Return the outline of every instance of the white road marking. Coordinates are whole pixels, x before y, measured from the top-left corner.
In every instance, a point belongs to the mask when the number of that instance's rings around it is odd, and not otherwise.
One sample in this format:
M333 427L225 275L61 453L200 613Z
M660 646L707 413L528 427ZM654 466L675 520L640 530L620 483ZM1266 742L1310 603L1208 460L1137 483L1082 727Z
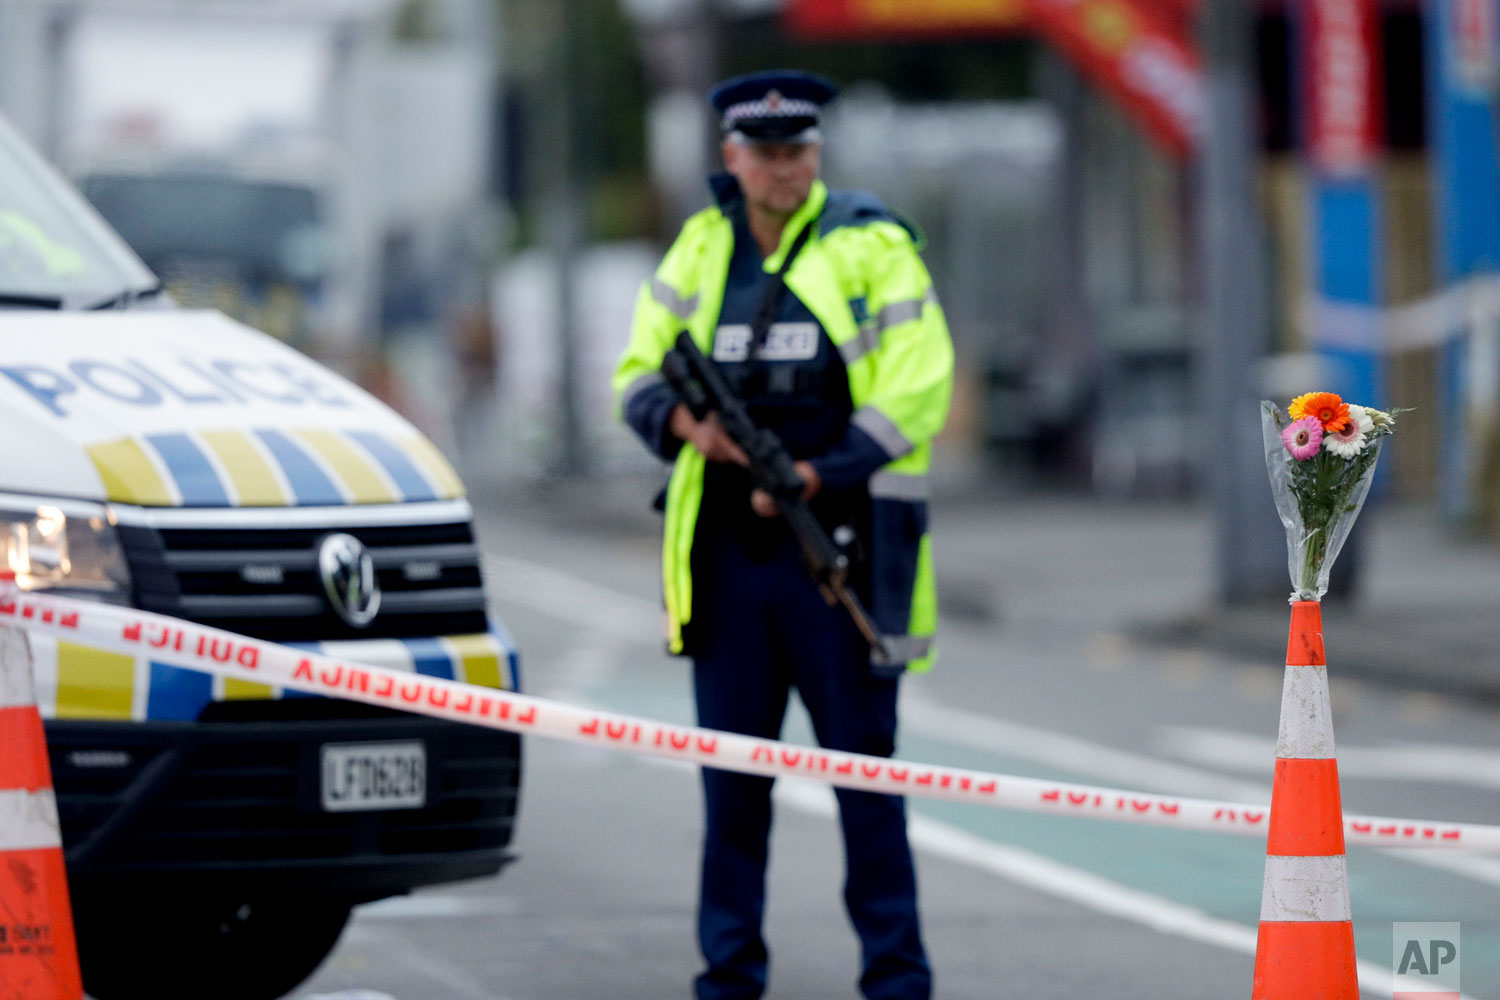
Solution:
M973 749L984 750L1081 773L1130 788L1254 803L1269 803L1269 790L1264 785L1236 780L1215 773L1130 752L1052 730L940 705L907 688L903 692L900 710L903 731ZM1262 760L1260 771L1268 772L1274 762L1274 739Z
M403 936L397 937L380 923L387 919L423 920L433 917L480 917L497 918L513 916L517 909L513 902L504 898L483 899L465 895L426 892L410 897L400 897L359 906L336 954L357 961L361 950L378 953L382 960L403 967L440 987L440 993L427 988L420 996L424 998L437 995L456 1000L509 1000L505 995L497 992L452 963L431 958L416 949ZM294 1000L399 1000L390 994L367 988L354 988L334 992L298 995Z
M1200 909L1145 892L1021 848L992 842L944 822L913 813L908 818L909 837L915 851L980 871L1110 917L1136 923L1158 933L1177 936L1243 954L1255 955L1258 929L1211 916ZM386 919L449 916L510 915L514 908L505 901L431 893L360 907L360 916ZM778 778L773 792L778 806L829 819L836 818L837 808L831 787L807 778ZM1356 961L1360 990L1370 996L1390 997L1395 986L1393 971L1368 960ZM452 976L451 970L415 956L400 955L401 962L442 982ZM347 991L336 994L308 996L300 1000L396 1000L366 991ZM656 758L629 758L629 762L686 772L696 770L693 764ZM467 997L485 996L471 980L444 983ZM1462 993L1459 1000L1474 1000Z
M1368 778L1377 780L1435 782L1470 785L1500 790L1500 751L1444 744L1398 743L1380 747L1340 745L1336 753L1341 778ZM1275 741L1230 730L1179 726L1161 726L1156 729L1156 744L1163 752L1221 769L1240 772L1265 772L1275 753Z
M1130 787L1254 803L1269 803L1271 791L1267 786L1089 741L1056 731L942 706L921 697L909 686L902 691L902 728L926 737L1037 762ZM486 581L493 594L581 627L632 641L660 642L650 625L660 621L661 611L656 605L551 567L511 557L486 555ZM1386 849L1385 854L1405 862L1441 869L1484 883L1500 886L1500 859ZM1451 748L1426 747L1425 765L1433 768L1438 760L1461 764L1459 773L1483 777L1485 783L1500 782L1500 754ZM1253 768L1241 749L1235 753L1233 770L1266 773L1274 761L1274 738L1257 741ZM1427 777L1454 780L1452 771ZM1347 773L1345 761L1340 757L1341 773ZM596 669L584 663L584 671Z
M985 872L1048 895L1065 900L1106 915L1140 924L1159 933L1173 935L1254 956L1257 942L1257 929L1211 916L1199 909L1130 887L1020 848L995 843L930 817L911 815L908 820L908 834L914 850ZM774 793L779 804L818 816L836 816L836 804L830 788L807 779L783 778L777 781ZM1391 997L1395 986L1393 971L1368 960L1356 960L1360 990L1370 996ZM1473 1000L1461 994L1461 1000Z
M578 643L571 645L548 667L545 697L564 702L575 703L587 700L594 686L605 681L614 670L618 662L615 656L618 640L596 633L585 632Z
M1171 935L1254 956L1258 929L1213 916L1200 909L1123 884L1018 847L996 843L939 820L913 813L908 816L908 832L913 848L920 853L983 872L1110 917L1135 923L1158 933ZM378 919L510 915L515 908L508 900L427 893L360 907L359 915ZM838 815L832 787L811 779L784 777L777 780L773 792L778 806L832 820ZM468 997L490 997L474 982L418 955L398 954L398 960ZM1374 997L1390 997L1395 987L1394 972L1377 963L1361 959L1355 963L1361 992ZM1500 881L1500 861L1386 851L1389 855L1473 875L1466 863L1478 861L1490 865ZM620 761L685 772L697 770L694 764L651 757L630 758ZM388 1000L378 996L367 997L357 994L301 998L305 1000ZM1067 747L1075 755L1088 745ZM1462 993L1459 1000L1474 1000Z
M512 898L436 892L420 892L412 895L393 897L359 906L354 912L359 920L384 920L513 916L520 912L519 904Z
M1130 787L1254 803L1268 803L1271 791L1267 786L1089 741L1060 732L939 705L907 687L902 691L902 729L959 745L1034 761ZM547 566L509 557L486 556L487 583L498 596L568 622L609 635L639 641L659 642L641 622L660 621L660 611L653 604ZM1404 861L1453 872L1491 885L1500 885L1500 862L1488 858L1393 851L1387 853ZM1500 754L1427 746L1423 766L1435 767L1438 761L1462 764L1457 773L1480 777L1484 783L1500 782ZM1225 755L1202 761L1241 772L1266 773L1274 761L1274 738L1256 741L1253 764L1243 745ZM577 666L584 676L610 669L589 661L586 647ZM1158 732L1194 733L1184 727L1163 727ZM1453 780L1453 772L1445 771L1426 779ZM1343 756L1341 752L1340 773L1350 774ZM576 681L563 686L576 691L580 686Z
M451 963L430 958L404 941L391 939L390 934L381 934L380 950L383 956L445 988L445 996L467 1000L508 1000L505 996L486 986L473 976L462 971Z
M620 639L660 643L663 612L659 603L623 593L551 567L508 556L486 555L484 559L486 586L492 596L544 613L559 620Z
M1256 804L1270 803L1270 786L1235 779L1217 773L1131 752L1046 729L939 705L911 694L909 689L902 694L902 729L969 748L999 753L1114 782L1126 788L1143 788L1165 793L1190 795ZM1417 850L1382 849L1381 853L1406 863L1440 869L1489 885L1500 886L1500 859L1471 855L1428 853ZM1260 741L1248 736L1243 739L1255 741L1255 766L1248 766L1248 758L1237 754L1242 769L1267 774L1274 766L1276 740L1270 736ZM1159 727L1158 732L1180 730L1184 727Z

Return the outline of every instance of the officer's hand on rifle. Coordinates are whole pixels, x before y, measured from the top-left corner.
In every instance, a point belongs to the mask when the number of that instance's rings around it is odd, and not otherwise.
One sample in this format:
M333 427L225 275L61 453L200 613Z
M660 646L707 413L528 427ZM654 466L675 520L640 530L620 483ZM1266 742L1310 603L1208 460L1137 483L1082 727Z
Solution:
M808 461L796 461L794 468L805 485L802 494L802 500L810 500L821 489L821 479L814 466ZM761 489L754 489L751 495L751 506L755 513L766 518L777 516L780 512L777 503L770 493Z
M748 458L743 451L724 430L715 414L711 413L701 422L695 419L686 405L678 403L670 415L669 429L676 437L691 444L711 462L730 462L744 466L749 464Z

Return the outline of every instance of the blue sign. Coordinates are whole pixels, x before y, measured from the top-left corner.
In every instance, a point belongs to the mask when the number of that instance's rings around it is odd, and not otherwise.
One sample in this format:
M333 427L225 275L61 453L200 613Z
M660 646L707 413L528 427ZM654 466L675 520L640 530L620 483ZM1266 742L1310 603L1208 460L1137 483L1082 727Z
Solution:
M1437 254L1440 282L1447 288L1475 276L1500 272L1500 166L1497 161L1494 97L1496 0L1438 0L1425 4L1430 128ZM1473 446L1466 388L1471 361L1466 329L1451 329L1440 367L1439 405L1444 416L1439 456L1439 492L1444 515L1457 520L1467 519L1473 510L1470 459Z

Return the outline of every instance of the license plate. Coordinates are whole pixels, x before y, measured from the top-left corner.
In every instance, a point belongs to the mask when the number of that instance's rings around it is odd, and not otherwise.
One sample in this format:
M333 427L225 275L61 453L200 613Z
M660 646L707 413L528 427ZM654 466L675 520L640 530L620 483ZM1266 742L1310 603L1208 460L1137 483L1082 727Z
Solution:
M367 811L420 808L425 805L427 777L425 745L419 741L326 744L321 747L321 805L326 812Z

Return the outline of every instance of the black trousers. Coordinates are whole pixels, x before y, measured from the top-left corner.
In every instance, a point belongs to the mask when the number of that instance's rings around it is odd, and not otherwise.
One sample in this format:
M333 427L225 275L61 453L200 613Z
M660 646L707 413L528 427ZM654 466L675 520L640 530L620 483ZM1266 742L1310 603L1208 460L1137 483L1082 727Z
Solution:
M867 646L842 607L828 607L803 567L790 533L773 546L769 559L752 559L734 537L701 538L695 564L695 694L700 726L767 738L778 737L792 688L796 688L811 717L819 743L826 748L890 757L894 751L898 679L871 676ZM762 996L768 979L768 952L762 933L773 779L704 768L705 828L698 922L700 945L708 967L695 981L698 1000L740 1000ZM931 994L931 976L920 934L914 869L906 832L903 798L837 789L846 858L845 904L862 946L861 991L868 1000L927 1000Z

